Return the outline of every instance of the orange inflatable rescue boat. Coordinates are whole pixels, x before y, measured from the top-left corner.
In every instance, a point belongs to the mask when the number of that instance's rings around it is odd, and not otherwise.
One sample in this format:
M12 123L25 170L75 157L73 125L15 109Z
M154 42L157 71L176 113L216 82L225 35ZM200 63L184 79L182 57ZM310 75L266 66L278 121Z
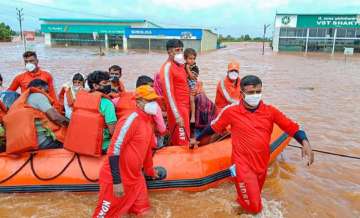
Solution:
M79 155L64 149L53 149L21 154L20 156L0 154L0 192L4 193L23 192L51 192L58 191L87 192L98 191L98 175L105 156L99 158ZM167 173L166 179L162 180L147 180L148 188L154 190L173 190L202 191L218 185L229 180L231 174L229 168L231 164L231 151L232 147L230 138L229 138L203 146L193 150L183 146L171 146L165 147L155 152L154 157L154 166L160 166L166 169ZM270 144L271 156L270 160L273 161L284 148L288 145L290 138L276 126L274 126Z

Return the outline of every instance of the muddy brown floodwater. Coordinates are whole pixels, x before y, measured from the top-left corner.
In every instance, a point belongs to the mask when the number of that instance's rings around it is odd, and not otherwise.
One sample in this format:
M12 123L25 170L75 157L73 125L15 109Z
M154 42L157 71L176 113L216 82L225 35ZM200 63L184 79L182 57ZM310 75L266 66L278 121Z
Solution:
M199 55L197 62L200 68L200 78L205 83L207 95L214 99L216 82L225 75L228 60L237 59L241 64L241 76L248 74L256 74L262 78L264 86L264 101L275 105L292 118L304 126L314 148L349 155L360 156L360 56L351 57L345 61L343 55L315 54L274 53L268 48L265 55L261 56L261 45L254 43L232 44L221 50ZM300 150L289 147L284 152L283 157L270 166L269 174L263 192L264 210L256 217L360 217L360 160L317 154L315 164L310 168L306 167L300 156ZM97 48L48 48L40 42L29 45L38 52L41 66L53 74L57 88L71 79L71 75L77 72L88 73L96 69L106 70L111 64L120 64L123 68L123 76L127 89L134 89L136 77L143 74L151 75L158 70L167 57L164 53L128 52L109 51L107 55L102 57L96 56ZM238 215L239 208L235 202L236 192L232 184L224 184L219 187L202 192L194 193L175 191L150 194L153 209L148 217L217 217L221 218L238 216L245 217L249 215ZM0 217L90 217L97 201L97 194L53 193L39 194L0 194ZM6 86L17 73L23 69L21 54L23 50L21 44L3 42L0 46L0 67Z

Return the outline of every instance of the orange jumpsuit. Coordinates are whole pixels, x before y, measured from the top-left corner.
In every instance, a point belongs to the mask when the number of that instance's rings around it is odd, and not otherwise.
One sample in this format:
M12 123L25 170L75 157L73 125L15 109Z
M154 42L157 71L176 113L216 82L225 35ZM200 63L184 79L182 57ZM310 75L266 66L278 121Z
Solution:
M98 204L92 217L119 217L127 213L133 213L137 215L141 214L150 208L146 183L142 170L143 169L146 175L153 176L155 173L153 168L152 153L154 129L153 131L152 117L137 108L133 112L119 120L117 124L103 166L100 172L99 182L100 186L100 190ZM120 197L113 196L113 184L118 184L122 182L124 189L124 195Z
M8 90L13 91L15 91L20 87L22 93L26 91L28 85L32 80L36 79L40 79L46 82L47 82L49 89L49 94L52 99L57 103L57 97L55 91L53 80L51 74L38 68L39 69L35 72L25 72L18 75L15 78L12 82Z
M234 87L233 81L232 81L227 77L218 82L217 88L215 102L218 112L222 110L225 106L235 103L238 103L240 98L241 98L240 91L240 79L239 77Z
M184 66L176 64L175 62L168 61L161 67L160 74L160 79L162 87L164 100L165 100L168 118L168 125L171 136L171 145L189 145L190 127L190 92L189 88L187 84L187 75ZM179 116L183 119L184 123L185 136L181 136L178 125L176 124L176 120Z

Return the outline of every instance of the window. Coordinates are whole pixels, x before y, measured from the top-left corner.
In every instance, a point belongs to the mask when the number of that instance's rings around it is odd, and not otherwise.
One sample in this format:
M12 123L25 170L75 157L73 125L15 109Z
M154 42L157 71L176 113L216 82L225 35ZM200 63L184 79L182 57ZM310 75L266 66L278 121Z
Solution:
M333 38L334 37L335 29L333 28L330 28L326 29L326 37L332 37Z
M295 37L296 35L296 28L288 28L287 31L287 36L290 37Z
M322 28L318 28L318 31L316 36L319 37L325 37L326 35L326 29Z
M307 31L307 29L303 28L297 28L296 31L296 37L306 37Z
M355 36L355 30L357 29L350 28L348 30L347 28L346 37L349 38L354 38Z
M346 29L342 28L338 29L337 30L337 38L342 38L346 36Z
M356 38L360 38L360 28L359 28L357 29L356 30Z
M287 36L287 28L281 28L280 31L280 36L282 37Z
M312 37L316 37L317 35L317 28L310 28L309 32L309 36Z

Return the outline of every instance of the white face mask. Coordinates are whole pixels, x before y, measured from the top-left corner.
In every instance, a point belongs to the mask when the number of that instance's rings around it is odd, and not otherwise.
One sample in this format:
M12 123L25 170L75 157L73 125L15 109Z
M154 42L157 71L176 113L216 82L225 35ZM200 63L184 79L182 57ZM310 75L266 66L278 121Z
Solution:
M35 64L31 63L27 63L25 66L26 70L30 72L34 71L36 68Z
M178 63L179 64L185 64L185 61L183 53L178 53L180 54L176 54L174 57L174 61Z
M245 99L244 97L245 102L251 106L255 107L259 105L257 104L259 104L261 100L262 94L254 94L250 95L245 95Z
M81 89L81 86L74 86L72 87L74 92L76 93L77 92Z
M153 102L146 103L144 107L144 110L147 114L152 115L156 115L158 109L158 105L157 102L153 101Z
M228 73L228 75L229 79L233 81L239 78L239 73L235 71L232 71Z

